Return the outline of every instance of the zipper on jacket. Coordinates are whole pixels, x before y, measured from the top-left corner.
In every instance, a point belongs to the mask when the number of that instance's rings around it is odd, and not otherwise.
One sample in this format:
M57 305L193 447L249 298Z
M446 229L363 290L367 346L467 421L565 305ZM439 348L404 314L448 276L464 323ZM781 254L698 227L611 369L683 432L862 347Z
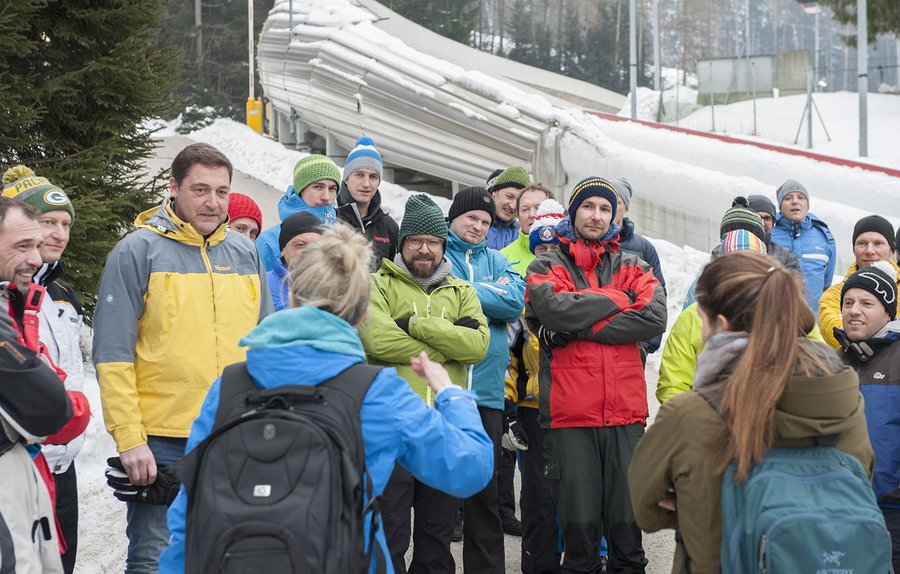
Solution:
M469 271L469 283L475 283L474 274L474 269L471 262L472 256L472 251L471 249L466 252L466 261Z
M257 298L257 291L255 283L252 276L247 276L248 279L250 284L252 299L255 301Z
M208 257L207 248L209 244L207 239L206 238L201 246L201 256L204 262L210 282L210 286L212 297L213 325L218 325L217 316L216 298L214 278L212 267ZM221 372L221 363L219 355L219 345L215 343L216 363L216 372Z

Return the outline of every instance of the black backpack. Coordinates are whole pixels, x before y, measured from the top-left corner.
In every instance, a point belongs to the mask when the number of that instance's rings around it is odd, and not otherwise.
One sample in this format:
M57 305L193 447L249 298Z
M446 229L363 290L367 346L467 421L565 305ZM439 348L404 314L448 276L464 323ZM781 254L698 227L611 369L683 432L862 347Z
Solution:
M380 369L356 364L332 379L315 386L289 385L267 390L260 389L252 382L244 362L226 367L222 376L220 400L212 433L179 463L179 475L187 492L185 573L366 573L375 551L379 573L384 570L385 558L374 542L378 521L378 500L372 496L372 483L366 471L359 410L367 390ZM364 551L363 518L372 513L368 554Z

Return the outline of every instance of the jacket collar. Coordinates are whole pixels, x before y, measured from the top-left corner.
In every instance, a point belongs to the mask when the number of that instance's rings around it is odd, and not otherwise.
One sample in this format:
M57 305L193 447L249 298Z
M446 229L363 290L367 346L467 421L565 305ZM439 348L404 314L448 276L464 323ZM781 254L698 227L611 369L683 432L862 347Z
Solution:
M34 275L33 280L34 282L46 287L63 274L63 266L61 260L54 263L44 263L38 272Z
M360 222L363 227L382 218L385 213L381 207L382 201L380 189L377 189L370 202L366 216L362 217ZM350 209L355 208L356 204L344 182L342 182L337 200L338 209ZM358 208L352 210L357 218L359 213Z
M448 230L448 236L447 251L452 251L464 254L471 250L474 256L480 256L486 249L486 239L477 245L469 243L461 239L452 231Z
M289 216L301 211L306 211L315 215L320 219L328 226L334 223L336 215L335 209L333 205L318 207L313 207L306 204L298 193L294 193L293 185L289 185L278 204L278 213L282 222Z
M202 236L191 224L181 220L173 211L170 198L166 198L161 206L157 206L143 212L137 216L134 223L137 228L147 229L162 236L170 238L187 245L200 246L206 244L215 245L225 239L228 219L223 222L220 226L207 237Z
M620 229L619 238L620 243L628 240L634 235L635 231L635 223L631 220L625 216L622 225Z

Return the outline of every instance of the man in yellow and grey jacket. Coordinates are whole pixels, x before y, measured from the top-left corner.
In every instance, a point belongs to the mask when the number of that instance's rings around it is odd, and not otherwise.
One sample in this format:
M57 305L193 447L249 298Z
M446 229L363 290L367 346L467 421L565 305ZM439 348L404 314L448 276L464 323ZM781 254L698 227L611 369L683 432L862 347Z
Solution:
M232 166L222 152L206 144L193 144L183 149L173 161L169 196L161 205L138 215L134 225L138 228L120 241L109 254L100 281L94 325L93 361L97 370L106 427L115 440L121 463L133 486L148 486L174 477L174 465L183 454L185 442L210 385L227 365L245 359L237 341L272 311L271 298L256 248L248 239L226 228ZM167 545L166 506L143 503L128 500L126 533L129 539L126 572L155 572L160 551Z

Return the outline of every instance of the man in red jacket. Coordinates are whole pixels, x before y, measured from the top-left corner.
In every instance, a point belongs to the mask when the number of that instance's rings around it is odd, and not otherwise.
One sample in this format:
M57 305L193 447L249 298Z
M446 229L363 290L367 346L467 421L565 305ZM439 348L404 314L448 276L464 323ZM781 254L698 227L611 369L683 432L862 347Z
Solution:
M613 185L606 179L591 176L575 186L569 197L568 218L557 226L561 249L536 258L528 267L526 298L526 320L541 342L538 395L542 427L545 431L545 476L560 507L560 521L565 543L564 572L595 572L600 570L599 540L605 533L609 543L609 571L619 573L644 572L646 564L639 529L635 523L626 477L632 453L644 431L648 410L644 374L638 342L660 335L665 330L667 317L665 293L649 266L635 255L620 252L616 223L617 194Z
M37 220L40 214L35 208L23 202L7 198L7 188L0 200L0 314L6 315L12 322L19 343L34 351L57 372L62 386L67 375L53 363L45 347L40 343L38 314L45 291L44 287L32 282L33 276L43 266L39 250L43 242L42 232ZM69 422L58 432L45 440L44 444L66 444L84 432L90 419L90 407L87 399L81 391L69 390L68 394L74 413ZM53 507L55 507L55 489L53 477L42 454L37 448L31 451L35 464L45 481ZM65 540L60 536L60 551L64 554L66 550ZM17 182L24 186L29 182Z

